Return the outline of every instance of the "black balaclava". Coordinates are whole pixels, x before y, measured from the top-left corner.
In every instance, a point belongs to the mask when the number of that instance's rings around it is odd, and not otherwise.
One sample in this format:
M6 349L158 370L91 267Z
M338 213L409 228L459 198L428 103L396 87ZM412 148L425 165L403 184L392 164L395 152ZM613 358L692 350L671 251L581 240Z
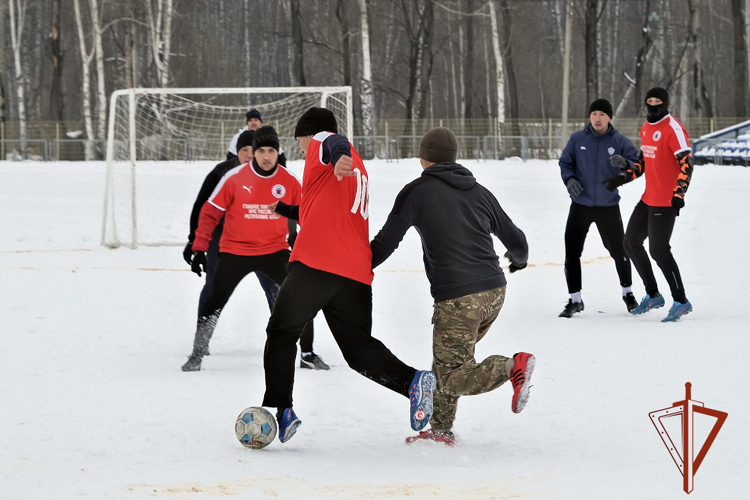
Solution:
M661 100L662 104L654 106L652 105L646 104L647 110L647 120L649 123L653 123L657 122L663 118L668 114L669 98L667 90L659 87L654 87L647 92L645 100L654 97Z

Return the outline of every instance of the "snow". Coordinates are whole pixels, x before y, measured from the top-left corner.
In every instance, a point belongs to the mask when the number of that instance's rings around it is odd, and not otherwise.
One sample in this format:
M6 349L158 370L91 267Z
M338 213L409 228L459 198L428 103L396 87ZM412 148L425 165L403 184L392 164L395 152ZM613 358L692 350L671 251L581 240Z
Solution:
M461 398L455 429L460 444L452 450L433 443L403 444L409 429L407 400L356 374L347 367L321 316L316 321L316 352L334 367L329 372L297 371L294 408L304 423L293 440L258 451L242 448L233 434L234 420L244 407L261 404L263 392L262 350L268 313L265 298L254 277L241 284L222 315L202 372L185 374L179 369L191 349L201 279L188 271L178 246L109 250L100 244L105 169L101 163L0 162L0 300L3 322L0 337L0 499L270 498L501 499L683 499L682 477L647 415L685 398L685 382L692 382L692 398L730 415L697 473L691 499L745 498L750 464L749 340L744 309L749 300L747 254L750 237L750 170L737 167L698 166L671 243L695 311L674 325L661 323L667 308L634 318L626 313L613 264L592 227L583 258L585 312L571 319L557 318L567 299L563 268L563 235L569 202L555 162L469 162L464 163L494 192L505 210L526 233L530 246L530 266L508 277L508 299L497 321L477 349L477 357L528 351L538 356L530 402L520 416L510 412L510 384L489 394ZM412 230L396 253L377 271L374 286L374 335L411 366L427 369L431 363L431 302L417 234ZM422 172L416 160L367 162L371 180L371 237L381 228L399 189ZM644 187L641 179L621 189L623 218L627 220ZM713 423L709 417L696 416L696 440L700 445ZM636 296L645 293L634 270ZM669 291L657 268L661 290ZM181 215L186 235L189 213ZM184 195L192 200L200 186Z

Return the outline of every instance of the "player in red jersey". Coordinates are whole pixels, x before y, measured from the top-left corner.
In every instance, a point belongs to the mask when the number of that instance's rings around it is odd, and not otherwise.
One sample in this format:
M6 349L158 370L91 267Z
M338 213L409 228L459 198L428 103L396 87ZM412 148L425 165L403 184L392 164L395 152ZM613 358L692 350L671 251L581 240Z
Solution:
M692 305L686 296L680 272L671 250L670 242L676 218L685 204L684 198L690 182L693 169L692 154L686 130L668 111L669 98L666 89L655 87L648 91L646 97L647 121L641 128L641 148L638 160L632 164L618 154L611 157L612 164L620 168L623 173L605 181L611 190L644 174L646 178L645 191L630 218L624 240L625 248L644 283L646 295L637 308L632 310L630 314L641 314L664 305L665 301L659 291L649 258L643 244L649 238L649 252L660 268L669 285L674 302L663 322L672 322L692 311Z
M283 166L278 165L279 139L273 127L261 127L256 131L253 141L253 161L227 171L201 210L193 248L192 271L199 275L206 270L206 255L213 232L220 220L224 218L224 228L220 242L220 252L212 286L201 314L198 319L192 354L182 368L183 371L200 371L203 356L208 353L208 345L222 310L240 281L251 272L261 272L280 285L286 276L285 267L290 257L287 220L268 210L267 206L274 201L283 200L289 203L299 203L301 195L300 181ZM305 355L319 357L312 352L312 320L306 327L302 349L303 361ZM328 369L324 362L318 369Z
M402 362L372 335L372 255L369 242L369 180L367 171L359 155L346 138L337 134L337 124L333 113L327 109L314 107L305 112L298 121L294 134L305 156L301 203L299 207L280 202L272 207L276 212L300 221L300 229L290 260L287 277L282 285L268 325L264 362L266 388L263 405L277 408L280 442L286 442L294 435L301 422L292 409L295 344L304 326L322 310L331 331L349 366L356 371L385 387L411 399L410 414L412 428L419 431L427 424L432 414L432 395L435 385L435 375L428 371L418 371Z

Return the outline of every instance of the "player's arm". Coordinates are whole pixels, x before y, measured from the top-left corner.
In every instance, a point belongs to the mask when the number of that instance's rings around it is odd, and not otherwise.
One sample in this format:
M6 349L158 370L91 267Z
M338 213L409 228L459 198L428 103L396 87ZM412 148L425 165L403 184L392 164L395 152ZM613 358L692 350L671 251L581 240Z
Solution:
M385 224L375 237L371 242L372 258L372 269L374 269L383 262L397 249L405 234L412 225L411 218L412 211L411 206L408 202L408 196L411 191L407 186L397 197L392 210Z
M334 173L339 181L345 176L353 176L357 174L352 170L353 164L351 156L351 146L347 138L338 134L334 134L327 137L321 145L322 151L322 155L321 159L323 164L332 164L334 167Z
M270 210L276 213L293 221L299 221L299 205L290 205L285 203L281 201L278 201L268 206Z
M489 202L492 210L491 225L491 232L501 241L508 251L504 255L510 262L509 268L511 273L523 269L527 266L528 256L528 244L525 235L512 221L500 206L495 197L488 190Z
M620 169L620 173L613 177L608 178L603 181L609 191L612 191L618 187L632 181L644 174L645 168L645 162L642 149L633 163L621 155L614 155L610 156L610 163L615 167Z
M687 191L691 180L693 169L693 160L691 150L686 150L675 155L679 165L680 169L677 180L676 186L673 192L672 207L678 209L684 207L684 196Z

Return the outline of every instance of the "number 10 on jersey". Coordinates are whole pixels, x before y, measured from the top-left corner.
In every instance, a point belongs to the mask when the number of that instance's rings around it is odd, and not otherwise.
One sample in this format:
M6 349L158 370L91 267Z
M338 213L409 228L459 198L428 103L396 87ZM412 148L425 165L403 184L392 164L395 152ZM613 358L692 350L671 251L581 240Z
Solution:
M356 174L357 190L353 204L351 209L351 213L356 214L358 210L366 221L369 215L369 200L370 202L368 177L361 172L359 168L356 168L352 171Z

